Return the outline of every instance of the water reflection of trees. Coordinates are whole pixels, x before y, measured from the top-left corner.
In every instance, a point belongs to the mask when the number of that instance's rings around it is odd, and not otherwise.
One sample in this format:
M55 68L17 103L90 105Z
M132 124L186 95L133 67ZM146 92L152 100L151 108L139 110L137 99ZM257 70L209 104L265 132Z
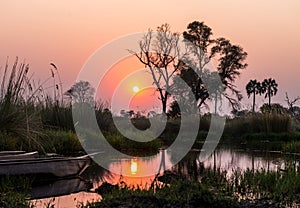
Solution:
M177 165L172 168L172 171L176 172L177 174L184 175L191 179L198 180L201 175L203 174L204 168L203 163L201 163L199 159L200 151L190 151ZM172 160L172 155L171 157L171 162Z
M191 180L200 180L207 173L216 173L225 171L228 177L236 171L246 171L247 169L255 171L262 169L269 171L284 170L287 165L297 167L299 166L299 161L300 157L293 156L293 157L277 153L268 152L242 151L220 148L222 149L216 149L212 155L204 162L200 162L200 151L191 151L177 164L169 170L165 170L169 162L173 163L177 159L173 157L172 153L162 150L157 156L160 160L160 164L157 170L157 173L166 173L164 174L172 173L178 175ZM115 174L95 164L94 164L81 176L98 184L106 181L119 183L122 179L122 178L117 179ZM119 163L114 161L115 164L122 165L122 162ZM147 162L147 160L142 160L141 162ZM139 160L135 161L139 164Z
M283 170L287 167L292 165L293 167L297 168L299 165L300 156L291 156L283 154L277 152L273 152L251 151L253 150L245 151L241 151L229 149L216 149L213 153L207 160L202 163L199 159L200 151L190 151L178 164L173 167L171 171L177 174L186 176L190 179L199 180L207 171L211 171L216 172L220 170L222 171L226 171L229 177L234 171L245 171L248 169L254 171L263 169L267 171L272 171ZM172 160L172 154L171 156L171 162Z

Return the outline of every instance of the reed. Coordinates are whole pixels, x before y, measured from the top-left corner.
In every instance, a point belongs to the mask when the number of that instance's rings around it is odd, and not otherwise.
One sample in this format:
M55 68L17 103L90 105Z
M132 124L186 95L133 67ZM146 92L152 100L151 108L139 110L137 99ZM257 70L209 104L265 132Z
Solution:
M48 129L52 129L69 131L70 130L75 132L74 127L72 115L72 111L71 104L69 104L62 102L58 102L57 100L53 100L51 97L47 96L43 104L39 105L39 109L41 118L43 124L43 128Z
M285 170L278 170L273 172L263 169L254 171L249 169L243 173L239 171L235 171L231 179L235 192L241 199L246 200L269 200L285 205L291 206L292 204L299 203L300 195L300 177L299 170L295 168L294 164L287 164Z
M39 133L42 126L41 120L38 113L35 109L35 103L37 100L38 95L38 91L34 91L30 76L28 75L29 71L29 66L24 63L19 63L17 57L11 69L9 69L8 62L6 64L2 76L2 80L0 86L0 132L5 135L7 134L13 137L17 137L19 139L25 144L29 146L33 145L39 145L36 139Z

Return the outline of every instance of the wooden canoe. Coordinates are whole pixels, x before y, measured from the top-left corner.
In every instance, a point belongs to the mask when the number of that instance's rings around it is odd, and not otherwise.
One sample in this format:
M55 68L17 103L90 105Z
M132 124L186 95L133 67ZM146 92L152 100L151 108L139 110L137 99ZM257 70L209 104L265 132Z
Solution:
M0 160L0 175L32 175L41 174L50 175L61 178L66 177L80 175L87 167L91 165L92 161L88 155L78 157L63 157L41 158L36 158L14 159Z
M0 152L0 160L6 160L23 159L28 159L26 158L30 159L37 158L39 155L37 151L33 152L28 152L28 153L20 151L8 151L6 152Z
M0 151L0 156L10 155L19 154L25 153L25 151Z

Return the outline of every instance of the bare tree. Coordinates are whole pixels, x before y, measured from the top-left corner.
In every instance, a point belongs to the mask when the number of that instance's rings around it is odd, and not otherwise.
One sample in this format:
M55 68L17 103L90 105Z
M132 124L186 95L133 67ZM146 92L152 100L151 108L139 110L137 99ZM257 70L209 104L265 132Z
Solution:
M287 103L289 107L289 110L293 113L291 114L295 115L294 109L294 105L299 99L300 101L300 97L299 96L291 100L290 99L288 96L287 91L286 94L286 100L285 100Z
M163 112L166 113L167 109L167 102L170 95L170 91L172 79L175 73L179 68L182 63L178 60L179 52L178 44L179 40L179 33L174 33L170 31L170 26L167 24L163 24L157 28L157 32L155 34L151 29L148 32L139 43L140 48L139 52L134 51L130 51L133 55L137 57L140 62L145 65L145 66L151 74L153 79L153 83L156 87L159 93Z

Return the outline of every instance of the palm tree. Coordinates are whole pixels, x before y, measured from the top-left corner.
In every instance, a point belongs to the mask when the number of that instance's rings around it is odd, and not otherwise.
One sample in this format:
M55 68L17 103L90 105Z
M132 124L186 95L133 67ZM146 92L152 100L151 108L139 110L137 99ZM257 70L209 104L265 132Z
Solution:
M252 93L253 95L253 103L252 112L256 111L255 110L255 95L257 94L261 94L262 92L262 90L261 83L256 80L250 80L246 86L246 89L248 97L249 98Z
M271 97L276 95L276 94L278 90L278 85L274 79L270 78L268 79L264 79L264 81L262 83L262 93L266 93L265 96L266 99L268 96L268 103L270 108L271 106Z

